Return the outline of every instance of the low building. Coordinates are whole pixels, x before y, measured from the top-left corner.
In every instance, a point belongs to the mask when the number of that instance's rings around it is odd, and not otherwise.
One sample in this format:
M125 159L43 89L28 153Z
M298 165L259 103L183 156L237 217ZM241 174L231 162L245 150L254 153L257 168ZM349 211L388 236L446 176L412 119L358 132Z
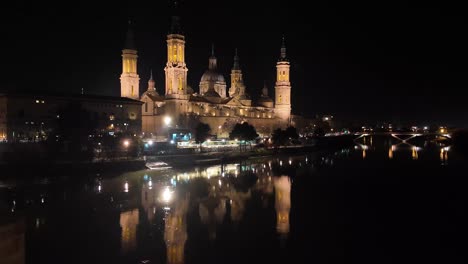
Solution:
M45 140L52 131L57 128L61 118L63 118L63 114L68 112L85 113L85 115L73 116L77 118L83 118L90 122L94 122L96 132L101 133L111 133L125 132L141 134L141 108L142 102L124 97L120 97L93 95L34 94L22 93L7 93L5 94L0 94L0 141L7 142L35 142Z

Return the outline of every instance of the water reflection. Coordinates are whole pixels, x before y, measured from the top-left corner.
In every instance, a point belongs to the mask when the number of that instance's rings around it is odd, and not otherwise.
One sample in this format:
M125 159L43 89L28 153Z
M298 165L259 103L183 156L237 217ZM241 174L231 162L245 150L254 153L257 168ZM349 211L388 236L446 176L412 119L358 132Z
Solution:
M280 235L280 237L284 238L288 236L290 225L289 216L291 205L290 194L291 196L291 181L289 177L283 175L274 179L275 195L275 207L277 216L276 218L277 226L277 231Z
M0 238L0 263L11 264L20 264L25 263L25 224L23 218L18 218L16 219L0 219Z
M448 152L450 149L450 147L441 147L440 150L440 160L442 165L446 165L448 162Z
M166 244L167 258L167 263L169 264L184 263L184 253L185 243L187 239L186 215L187 213L189 201L188 195L185 196L175 200L172 206L165 219L165 224L164 239Z
M365 164L377 161L380 168L387 164L398 164L402 159L407 164L420 164L429 158L447 166L449 147L428 149L406 144L392 144L386 140L383 144L373 137L364 139L373 146L359 144L354 148L306 155L265 157L254 161L246 160L238 163L165 171L142 171L104 177L98 176L77 180L71 184L66 181L53 184L49 183L33 187L31 191L8 189L8 195L3 195L0 188L0 210L14 215L28 210L29 233L33 235L30 241L31 248L43 249L42 240L58 240L56 234L65 233L70 227L66 217L70 215L85 220L85 224L76 229L91 232L80 234L79 241L70 248L81 248L88 259L97 252L107 250L108 257L119 253L119 249L125 258L114 263L139 263L142 258L151 260L151 263L172 263L197 262L190 258L199 253L200 262L208 255L217 254L226 257L241 255L246 243L252 239L250 246L261 251L262 247L271 249L272 255L281 250L286 250L295 240L287 237L302 237L306 244L309 238L294 232L303 228L298 225L304 218L291 196L309 199L315 208L320 208L321 201L312 197L325 188L330 191L320 198L327 199L328 193L334 198L343 191L335 186L341 176L365 171ZM110 244L100 248L97 242L92 245L97 247L94 252L83 244L96 239L96 232L101 232L102 242ZM49 256L37 254L42 263L52 263ZM281 241L262 241L266 238L280 237ZM319 190L315 192L297 195L305 190ZM373 174L372 181L380 179ZM455 155L451 154L451 167ZM0 239L0 254L3 245ZM355 186L366 186L361 182ZM348 177L349 180L360 177ZM282 243L289 246L280 247Z
M136 248L137 234L137 227L139 223L139 209L134 209L129 211L121 212L120 216L121 238L121 251L125 254L135 249Z

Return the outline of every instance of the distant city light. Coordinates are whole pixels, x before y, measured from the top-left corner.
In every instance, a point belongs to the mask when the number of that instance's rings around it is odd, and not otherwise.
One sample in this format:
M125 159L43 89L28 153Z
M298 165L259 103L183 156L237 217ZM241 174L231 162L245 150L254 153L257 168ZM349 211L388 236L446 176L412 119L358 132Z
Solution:
M149 142L148 140L148 145L150 145L150 147L153 143L153 141L151 139Z
M127 147L129 146L130 142L127 140L126 139L123 143L124 146Z

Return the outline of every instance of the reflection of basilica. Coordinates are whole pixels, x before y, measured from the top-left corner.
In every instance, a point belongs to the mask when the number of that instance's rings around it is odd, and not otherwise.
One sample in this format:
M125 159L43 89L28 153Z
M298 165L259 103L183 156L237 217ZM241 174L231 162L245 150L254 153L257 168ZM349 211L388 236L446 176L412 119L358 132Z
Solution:
M275 207L277 215L277 232L283 237L288 235L290 226L289 223L289 216L291 204L290 196L291 186L291 181L289 177L285 176L281 176L277 178L274 178L275 194Z
M184 253L185 243L187 239L186 218L187 211L188 209L189 199L188 195L183 198L175 200L172 209L171 207L170 211L166 217L164 238L166 243L167 251L167 264L175 264L184 263Z
M120 216L121 236L121 253L125 254L135 249L136 247L136 233L137 227L139 223L139 209L134 209L129 211L121 212Z
M25 263L25 243L24 239L25 229L23 220L18 221L5 224L0 223L0 262L4 264L21 264Z
M199 212L202 223L208 225L209 238L212 240L216 238L216 226L222 222L226 213L226 198L217 199L215 196L211 196L201 202L199 206Z
M143 184L141 191L141 204L147 216L147 221L152 222L154 218L156 210L157 196L158 191L157 189L153 187L153 183L151 178L150 177L148 182Z

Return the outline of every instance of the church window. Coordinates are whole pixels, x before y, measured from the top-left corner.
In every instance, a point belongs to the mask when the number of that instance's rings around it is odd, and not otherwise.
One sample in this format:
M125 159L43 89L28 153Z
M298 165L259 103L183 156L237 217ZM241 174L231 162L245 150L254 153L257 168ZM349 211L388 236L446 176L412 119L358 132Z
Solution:
M176 62L177 60L177 47L175 44L173 47L173 61Z
M179 90L183 90L182 79L181 75L180 77L179 75L178 82L178 88Z
M180 45L178 45L178 61L183 61L182 58L182 46Z

